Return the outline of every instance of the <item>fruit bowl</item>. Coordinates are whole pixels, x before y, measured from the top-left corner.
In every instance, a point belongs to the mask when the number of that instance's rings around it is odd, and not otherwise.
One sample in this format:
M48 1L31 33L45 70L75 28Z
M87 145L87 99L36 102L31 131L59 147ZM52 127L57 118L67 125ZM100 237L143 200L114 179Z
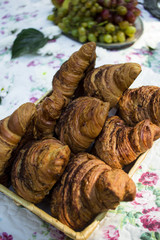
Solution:
M96 45L100 47L102 47L106 49L113 50L123 49L131 46L132 45L140 38L143 33L144 28L143 27L143 23L140 17L138 17L135 22L136 32L134 36L135 37L129 38L124 42L120 43L112 43L108 44L106 43L96 42ZM71 35L66 33L62 33L66 36L72 39L73 40L80 42L78 40Z
M141 11L138 8L138 0L89 0L91 1L83 0L78 0L74 1L68 0L62 0L61 4L58 2L61 0L54 0L53 2L54 6L53 10L53 14L48 16L48 19L54 22L54 24L58 25L64 34L70 38L81 43L90 42L90 41L98 43L96 45L109 49L119 49L128 47L134 43L143 33L143 24L140 18ZM57 1L59 4L57 7Z

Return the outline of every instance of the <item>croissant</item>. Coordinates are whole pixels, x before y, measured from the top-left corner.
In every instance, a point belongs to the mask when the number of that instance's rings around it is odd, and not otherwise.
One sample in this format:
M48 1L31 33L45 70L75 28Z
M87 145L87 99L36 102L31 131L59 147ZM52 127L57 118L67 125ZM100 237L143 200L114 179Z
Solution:
M39 139L43 137L52 137L56 123L56 122L60 115L62 110L68 103L71 97L73 97L74 93L77 88L79 83L85 75L87 71L91 70L94 66L96 57L95 52L96 45L94 42L90 42L83 45L78 51L73 53L68 60L64 63L62 65L58 72L55 75L52 82L53 88L52 94L44 99L37 107L37 114L34 120L34 130L33 132L34 138Z
M88 73L84 80L84 89L85 93L89 96L96 97L102 100L110 103L110 108L115 107L119 100L125 90L129 88L129 87L141 72L141 68L139 64L135 63L126 63L122 64L104 65L94 69Z
M94 68L96 57L95 50L97 45L93 42L89 42L85 44L79 49L79 51L73 53L68 60L64 63L62 65L60 69L55 75L53 78L52 84L54 92L55 91L60 91L66 100L67 105L68 101L73 95L79 83L83 78L87 72Z
M135 198L136 188L134 183L124 171L120 169L112 169L105 163L94 156L90 154L84 153L79 153L70 160L68 165L59 183L53 189L51 200L51 214L60 221L70 227L76 231L81 231L85 227L100 213L108 210L109 209L115 209L120 201L131 201Z
M56 132L62 142L68 145L73 153L81 152L86 150L91 144L101 131L109 111L109 103L105 102L103 102L100 100L95 98L89 97L81 97L74 100L67 106L65 110L62 114L57 125L56 126Z
M50 137L53 135L54 130L56 123L56 121L59 117L64 106L64 99L61 93L57 91L53 91L51 95L45 98L42 102L37 105L37 113L34 119L34 137L39 139L45 136Z
M19 153L14 163L12 170L12 174L11 178L13 187L17 194L24 198L24 199L34 203L38 203L45 197L56 182L62 174L69 160L70 154L70 150L68 146L63 144L55 138L49 138L36 141L32 141L24 146Z
M155 86L143 86L141 87L132 89L128 89L123 95L119 102L119 114L124 121L128 124L132 126L134 126L136 123L141 121L145 119L149 119L155 124L159 126L160 126L160 88Z
M160 136L160 128L149 120L144 120L135 125L135 127L130 127L126 126L125 122L117 116L114 116L107 119L101 133L95 142L93 153L113 168L121 168L126 165L132 162L142 153L149 149L152 145L154 140L158 139Z
M5 118L0 121L0 183L6 185L8 184L9 172L10 167L12 163L11 157L12 153L17 147L20 141L24 135L35 113L35 105L32 103L26 103L22 105L9 116Z

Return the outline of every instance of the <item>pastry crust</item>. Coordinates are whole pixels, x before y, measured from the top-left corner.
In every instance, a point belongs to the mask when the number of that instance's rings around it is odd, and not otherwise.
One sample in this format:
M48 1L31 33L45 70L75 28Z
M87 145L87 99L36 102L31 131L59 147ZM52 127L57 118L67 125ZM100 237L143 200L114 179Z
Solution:
M109 103L105 102L103 102L100 100L95 98L89 97L81 97L72 101L67 107L61 116L58 123L56 127L56 132L62 142L68 145L73 153L81 152L86 150L86 149L90 147L91 144L99 134L102 129L103 126L109 111Z
M131 89L126 90L120 100L118 106L119 104L119 114L122 119L129 125L133 126L137 123L145 119L149 119L155 124L159 126L160 126L160 88L156 86L142 86L142 87Z
M104 161L113 168L123 168L123 166L127 165L134 161L141 154L148 150L152 145L154 140L158 139L160 136L160 127L154 124L149 120L144 120L140 122L133 127L127 126L125 122L117 116L112 117L108 118L99 137L96 139L93 151L95 155Z
M33 141L25 145L20 151L16 159L12 169L12 183L13 187L17 194L24 198L24 199L34 203L38 203L46 196L62 174L69 160L70 154L70 150L68 146L63 144L55 138L48 138L37 141Z
M57 119L59 118L63 108L67 106L67 105L73 97L76 90L80 82L84 77L87 72L94 68L96 57L95 51L96 45L94 42L90 42L83 45L78 51L73 53L70 57L60 68L56 73L53 78L52 83L52 91L51 95L45 98L37 107L37 114L34 119L34 126L35 124L33 135L34 133L34 138L39 139L43 137L51 137L54 131Z
M85 93L87 96L96 97L102 100L110 103L110 108L115 107L118 102L124 91L130 87L130 86L140 73L141 72L141 68L139 64L135 63L126 63L122 64L116 64L104 65L94 69L90 72L87 75L84 80L84 87Z
M102 161L94 156L90 154L85 153L81 153L74 156L70 161L64 173L60 182L56 186L53 190L51 202L51 211L52 215L62 222L76 231L81 231L85 227L100 213L109 209L115 209L120 201L132 201L135 197L136 189L134 183L124 171L119 169L113 170L106 164Z
M16 149L22 138L25 134L29 125L31 122L34 116L36 109L34 104L32 103L26 103L22 105L11 114L11 115L0 121L0 183L5 185L7 186L9 182L9 178L10 174L9 175L11 165L13 161L14 160L10 158L14 150Z

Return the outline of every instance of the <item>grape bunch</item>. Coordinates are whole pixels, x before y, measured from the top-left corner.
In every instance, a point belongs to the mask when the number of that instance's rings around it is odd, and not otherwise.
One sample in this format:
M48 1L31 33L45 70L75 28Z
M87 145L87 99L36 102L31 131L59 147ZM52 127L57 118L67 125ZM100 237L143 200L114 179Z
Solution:
M137 6L138 3L137 0L73 0L75 1L67 0L51 0L55 6L53 10L53 15L48 16L48 19L53 20L54 23L59 26L62 31L67 34L71 36L75 39L83 43L89 41L99 42L106 43L121 43L125 42L129 38L133 38L136 32L136 28L134 25L136 19L141 13Z

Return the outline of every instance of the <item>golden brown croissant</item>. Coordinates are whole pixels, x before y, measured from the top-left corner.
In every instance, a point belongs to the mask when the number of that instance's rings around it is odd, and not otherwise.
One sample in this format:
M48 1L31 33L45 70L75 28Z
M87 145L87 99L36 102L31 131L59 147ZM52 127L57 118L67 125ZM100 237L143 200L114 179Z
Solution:
M132 89L128 89L123 95L119 102L119 113L122 119L128 124L132 126L134 126L136 123L141 121L145 119L149 119L155 124L159 126L160 126L160 88L155 86L143 86L141 87Z
M125 165L127 165L135 160L142 153L149 149L152 145L154 140L158 139L160 136L160 128L149 120L144 120L140 122L134 127L130 127L126 126L125 122L117 116L114 116L107 119L101 133L95 142L94 151L93 149L94 154L104 161L113 168L121 168Z
M40 138L45 136L49 137L53 136L54 129L56 124L56 120L58 119L60 115L65 102L63 97L61 93L57 91L53 91L51 95L45 98L42 102L37 105L37 113L34 119L34 137L36 138Z
M93 42L89 42L87 43L82 45L82 46L78 51L73 53L68 60L64 63L62 65L60 69L55 75L52 82L53 87L53 91L60 91L66 100L66 102L72 97L79 83L83 78L87 72L94 68L96 57L95 50L97 45Z
M70 150L68 146L63 144L55 138L48 138L37 141L33 141L25 145L20 151L14 163L12 170L12 183L13 187L17 193L19 195L25 199L31 202L36 203L40 202L49 192L49 191L53 186L62 174L69 160L70 154Z
M68 145L73 153L81 152L87 149L98 135L99 135L100 131L101 131L109 111L109 103L105 102L103 102L100 100L95 98L89 97L81 97L74 100L67 106L65 110L62 114L57 125L56 126L56 132L62 142Z
M11 157L13 150L15 150L19 143L21 139L24 135L31 121L32 120L36 110L35 105L32 103L26 103L22 105L9 116L4 119L3 118L0 122L0 183L7 185L8 177L7 178L8 172L9 167L10 169L11 161Z
M92 70L92 71L88 73L84 80L84 89L85 93L89 96L96 97L102 100L110 103L110 108L115 107L120 98L125 90L129 88L129 87L133 82L139 74L141 72L141 68L139 64L135 63L123 63L125 64L105 65L101 66Z
M34 123L35 121L34 136L36 138L40 138L44 136L51 137L53 134L56 121L59 117L64 106L66 106L71 98L73 97L74 93L77 88L79 83L82 79L86 73L88 71L94 68L96 56L95 53L96 44L94 42L90 42L83 45L78 51L73 53L68 60L64 63L62 65L58 72L55 75L52 82L53 86L53 91L51 95L47 97L38 105L37 110L37 115L35 116Z
M77 231L81 231L85 227L100 213L109 209L115 209L120 201L131 201L135 198L136 188L134 183L123 170L119 169L112 169L105 163L94 156L90 154L85 153L81 153L76 155L70 160L68 165L62 177L60 182L53 188L51 203L51 211L52 215L60 221L73 229Z

